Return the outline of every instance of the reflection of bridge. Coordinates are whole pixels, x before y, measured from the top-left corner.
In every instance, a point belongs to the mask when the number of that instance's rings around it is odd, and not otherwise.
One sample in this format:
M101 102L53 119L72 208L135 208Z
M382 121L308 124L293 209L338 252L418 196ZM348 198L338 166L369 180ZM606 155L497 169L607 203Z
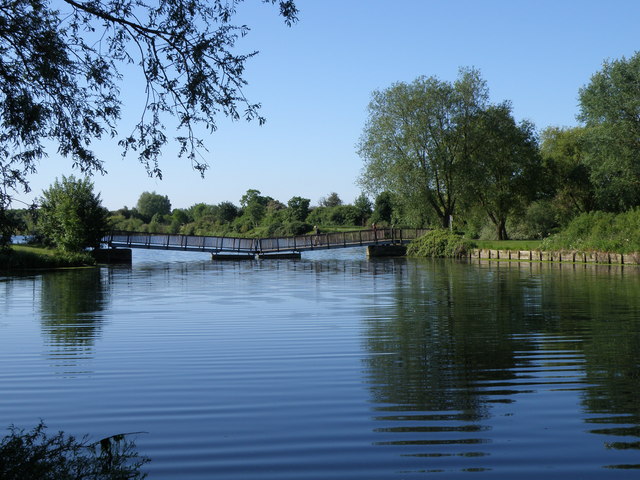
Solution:
M212 254L226 254L265 255L283 253L298 253L304 251L362 246L387 245L402 245L424 234L427 230L419 229L402 229L381 228L373 230L368 230L268 238L242 238L218 236L201 236L170 234L157 234L133 232L113 232L103 237L102 243L114 248L135 248L208 252Z

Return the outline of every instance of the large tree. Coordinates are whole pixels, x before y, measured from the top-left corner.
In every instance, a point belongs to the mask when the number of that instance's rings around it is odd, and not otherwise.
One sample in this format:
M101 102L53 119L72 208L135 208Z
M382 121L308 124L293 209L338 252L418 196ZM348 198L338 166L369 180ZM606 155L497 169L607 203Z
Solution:
M433 77L420 77L411 83L398 82L385 90L374 92L368 108L369 116L359 143L359 153L365 162L364 172L360 180L363 187L374 194L387 190L413 207L431 208L437 215L443 227L447 227L465 190L468 179L468 165L474 150L473 124L477 116L486 107L488 100L488 90L478 71L473 69L461 69L457 80L451 84Z
M476 120L474 129L477 145L472 156L472 162L468 165L471 176L469 180L469 191L473 196L473 201L479 202L496 228L496 235L499 240L509 239L506 228L507 218L514 213L523 211L525 207L538 193L538 184L541 179L541 161L535 129L531 122L523 121L517 124L512 115L510 103L506 102L500 105L491 106L479 114Z
M584 121L588 128L586 137L588 153L585 160L590 169L599 208L614 211L623 211L640 204L640 51L630 58L604 62L602 69L593 75L589 84L580 90L580 120Z
M103 160L93 152L92 141L105 137L117 138L123 154L134 150L150 175L161 176L158 159L164 144L175 140L193 165L202 174L208 166L201 154L203 144L194 127L201 123L210 131L216 130L216 118L220 114L236 119L265 121L259 112L260 105L249 101L243 93L245 64L256 52L239 53L235 41L249 32L248 26L234 24L236 9L243 0L159 0L150 3L141 0L39 0L0 0L0 210L6 209L12 194L20 189L28 191L28 177L52 145L84 173L105 171ZM131 69L129 65L136 66L143 81L139 94L145 101L140 112L128 112L139 118L132 130L122 133L116 129L122 113L120 90ZM280 14L288 25L296 21L297 10L293 0L262 0L263 4L278 4ZM168 138L163 127L169 117L175 117L174 139Z
M171 203L168 197L169 196L157 194L154 190L154 192L143 192L138 199L136 207L138 212L145 222L149 223L155 215L169 215L171 212Z
M548 196L553 198L553 204L558 214L561 223L566 223L577 215L591 211L597 207L590 169L586 162L585 139L588 135L588 129L581 127L566 128L548 127L541 133L541 153L545 173L544 178Z

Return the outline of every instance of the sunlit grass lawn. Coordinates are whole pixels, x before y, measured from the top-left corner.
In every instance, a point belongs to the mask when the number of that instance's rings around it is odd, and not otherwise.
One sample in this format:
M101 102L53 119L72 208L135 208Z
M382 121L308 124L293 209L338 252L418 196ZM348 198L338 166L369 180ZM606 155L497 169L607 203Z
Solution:
M503 250L521 250L525 251L530 250L538 250L541 246L541 240L507 240L503 241L493 240L475 240L474 242L479 246L477 247L482 249Z

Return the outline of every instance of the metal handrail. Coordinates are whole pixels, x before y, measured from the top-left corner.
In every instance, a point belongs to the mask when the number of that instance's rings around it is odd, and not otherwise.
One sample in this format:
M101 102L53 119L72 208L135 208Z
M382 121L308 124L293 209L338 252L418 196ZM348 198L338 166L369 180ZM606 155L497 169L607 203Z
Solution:
M380 228L376 229L282 237L252 238L215 236L147 233L121 231L113 231L103 237L102 243L114 247L198 251L245 253L251 254L293 251L297 252L318 249L339 248L396 243L406 243L417 238L428 231L427 229L407 229Z

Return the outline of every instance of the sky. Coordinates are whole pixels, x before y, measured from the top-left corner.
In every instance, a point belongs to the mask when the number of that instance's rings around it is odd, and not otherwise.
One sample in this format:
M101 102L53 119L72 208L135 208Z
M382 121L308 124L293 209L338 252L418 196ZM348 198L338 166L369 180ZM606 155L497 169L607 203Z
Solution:
M239 50L260 52L246 64L245 78L249 83L244 92L251 102L261 102L266 124L221 120L217 132L205 135L205 158L210 167L203 180L187 160L178 158L176 145L167 146L160 161L164 179L150 178L134 156L122 158L116 140L102 141L95 147L109 174L92 176L95 191L100 193L103 205L111 210L135 206L141 193L147 191L168 196L174 208L186 208L198 202L213 204L228 200L238 205L243 194L251 188L285 203L293 196L308 197L313 205L333 191L349 204L361 193L357 181L364 163L357 153L357 145L367 119L367 107L373 91L386 89L396 82L410 82L420 76L434 76L445 81L455 81L460 67L476 67L488 84L491 102L511 101L516 120L532 120L539 132L550 126L577 126L579 89L587 84L605 60L632 56L640 47L640 2L636 0L531 0L295 0L300 11L298 23L287 28L275 8L256 0L247 0L238 10L238 21L247 24L252 30L238 45ZM51 149L30 180L32 193L15 196L19 201L30 203L58 177L82 174L71 167L71 162ZM125 77L122 87L124 104L122 126L141 115L136 99L144 94L144 86L133 77Z

